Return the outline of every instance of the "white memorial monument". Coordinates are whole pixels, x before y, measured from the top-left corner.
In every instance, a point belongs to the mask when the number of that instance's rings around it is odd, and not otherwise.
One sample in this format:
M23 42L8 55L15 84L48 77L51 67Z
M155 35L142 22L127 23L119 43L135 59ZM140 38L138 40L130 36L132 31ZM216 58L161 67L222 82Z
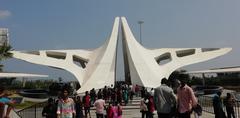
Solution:
M116 17L114 23L112 32L110 38L106 40L104 44L98 48L93 50L84 50L80 49L72 50L51 50L29 51L13 51L13 57L32 63L37 64L48 66L55 68L63 69L73 74L80 83L81 87L78 91L78 93L82 93L93 88L98 89L102 88L105 86L109 86L113 85L116 77L116 63L117 41L122 40L123 42L123 52L124 58L125 74L129 75L131 79L131 83L141 85L147 87L156 87L160 85L161 79L165 77L168 78L172 72L179 68L187 65L204 61L223 55L229 52L232 48L171 48L149 49L145 48L137 42L132 33L128 25L127 20L123 17ZM118 40L118 35L122 35L123 39L119 39ZM122 34L119 34L119 29L121 29Z

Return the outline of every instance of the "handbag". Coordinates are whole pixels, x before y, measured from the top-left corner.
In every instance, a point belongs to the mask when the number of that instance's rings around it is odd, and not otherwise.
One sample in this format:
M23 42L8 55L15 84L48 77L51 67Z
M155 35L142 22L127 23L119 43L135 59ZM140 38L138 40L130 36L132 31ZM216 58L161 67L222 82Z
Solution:
M199 115L197 116L201 116L202 114L202 106L199 104L196 105L196 106L191 109Z

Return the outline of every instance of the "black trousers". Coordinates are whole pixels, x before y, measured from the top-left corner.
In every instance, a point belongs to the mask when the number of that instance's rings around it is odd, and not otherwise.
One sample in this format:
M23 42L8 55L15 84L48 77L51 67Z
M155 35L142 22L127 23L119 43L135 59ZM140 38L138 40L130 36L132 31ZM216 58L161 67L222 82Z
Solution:
M104 114L100 114L96 113L97 118L104 118Z
M147 118L153 118L153 113L149 111L147 111Z
M170 113L159 113L158 111L158 118L172 118L172 117Z
M190 118L191 116L191 112L188 111L184 113L179 113L179 118Z
M146 118L148 118L148 114L147 111L141 111L142 115L142 118L145 118L146 115Z
M236 118L235 117L234 111L233 107L226 107L227 115L228 118ZM232 116L233 117L231 117L231 116Z

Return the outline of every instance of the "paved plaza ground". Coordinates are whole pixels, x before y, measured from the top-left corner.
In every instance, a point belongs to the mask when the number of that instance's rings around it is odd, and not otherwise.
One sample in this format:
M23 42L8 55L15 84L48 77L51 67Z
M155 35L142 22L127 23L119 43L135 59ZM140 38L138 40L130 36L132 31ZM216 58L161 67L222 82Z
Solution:
M123 114L122 118L141 118L140 108L139 110L139 108L131 107L127 107L129 108L124 108L123 110ZM203 116L202 114L201 118L214 118L214 115L210 113L204 112L203 111ZM24 118L28 118L33 117L35 116L34 112L36 111L27 111L29 112L28 115L23 117ZM42 109L40 108L41 109L37 109L37 118L43 118L41 114ZM91 118L96 118L95 111L96 110L91 110ZM154 118L157 118L157 115L154 115ZM191 118L194 118L194 116L193 114Z
M140 98L133 98L135 99L131 103L126 106L122 106L123 110L123 114L122 118L141 118L140 105L139 107L140 102ZM41 114L42 110L42 108L37 108L35 112L35 109L30 109L26 111L25 112L22 117L24 118L28 118L33 117L36 115L36 118L43 118ZM200 117L203 118L214 118L214 114L205 112L202 113L204 114ZM91 107L91 118L96 118L95 110L94 106L92 109ZM155 113L154 118L157 118L157 114L155 110ZM194 117L193 113L191 118L195 118Z
M138 106L123 106L123 114L122 118L141 118L141 115L140 110ZM205 112L203 112L203 116L202 114L201 118L214 118L214 114L209 113ZM91 118L96 118L95 110L94 107L91 111ZM157 114L155 110L155 113L154 118L157 118ZM42 118L40 113L37 118ZM194 117L193 113L191 118L195 118ZM40 111L41 113L41 110Z
M141 116L140 109L126 109L128 110L123 110L123 117L121 118L141 118ZM203 112L203 116L202 114L201 118L214 118L214 115L206 112ZM92 110L91 113L91 118L96 118L95 111ZM157 115L154 115L154 118L157 118ZM193 114L191 118L194 118Z
M126 106L122 106L123 108L123 117L121 118L141 118L140 105L139 107L140 99L141 98L134 98L133 102L129 104ZM214 118L214 114L205 112L202 113L204 114L200 117L203 118ZM96 118L95 111L95 110L93 107L91 110L91 118ZM155 112L154 118L157 118L157 113L155 110L154 114ZM192 113L192 118L194 118L194 116Z

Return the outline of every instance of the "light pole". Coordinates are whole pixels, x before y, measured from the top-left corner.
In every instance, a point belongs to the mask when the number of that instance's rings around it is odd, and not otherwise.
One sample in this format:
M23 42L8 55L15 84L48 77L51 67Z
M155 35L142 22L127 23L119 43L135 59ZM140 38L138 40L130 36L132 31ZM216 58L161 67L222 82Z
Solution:
M140 26L140 44L142 44L142 29L141 25L145 22L143 21L138 21L138 23Z

